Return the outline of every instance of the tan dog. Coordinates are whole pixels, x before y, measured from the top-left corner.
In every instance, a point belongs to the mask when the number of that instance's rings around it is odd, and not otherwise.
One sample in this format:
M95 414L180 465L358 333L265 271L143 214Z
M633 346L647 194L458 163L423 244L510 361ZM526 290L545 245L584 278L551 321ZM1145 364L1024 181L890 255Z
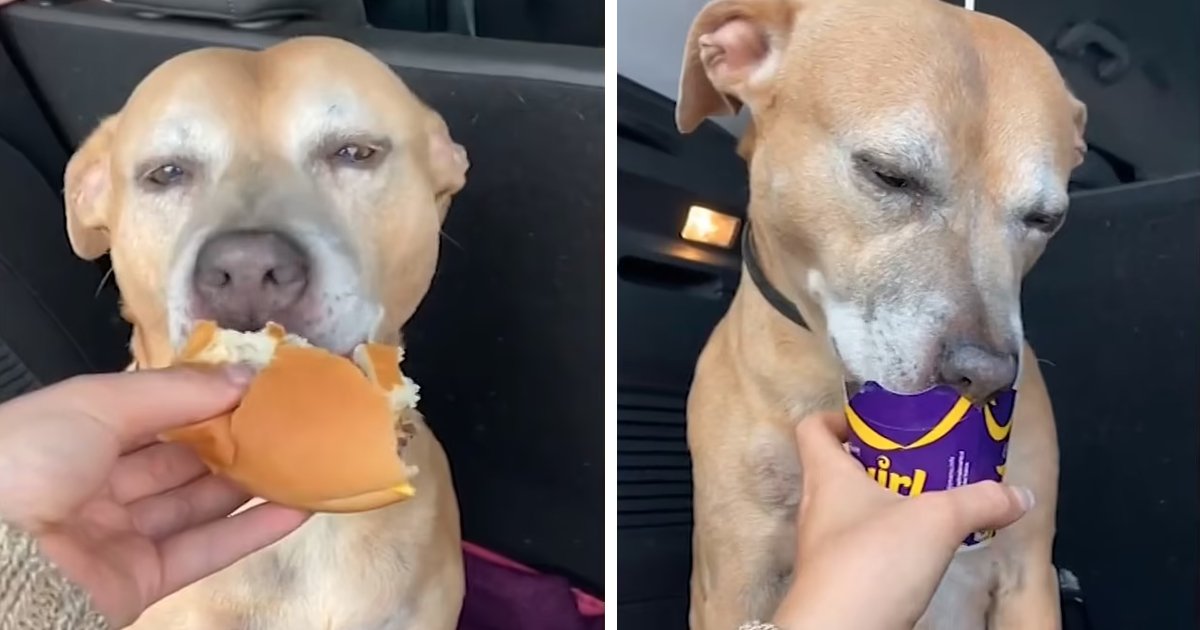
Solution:
M440 226L452 196L463 186L467 162L463 149L451 141L443 120L410 92L387 66L354 45L326 38L301 38L258 52L210 48L181 55L160 66L139 85L120 113L105 120L70 161L66 178L68 236L77 254L90 260L110 251L126 317L134 326L132 349L137 368L165 367L197 318L215 319L227 326L253 330L269 318L335 352L346 353L366 339L399 345L400 331L428 290L437 260ZM135 626L149 630L453 630L464 592L458 508L442 446L418 416L415 438L403 449L406 462L419 467L414 500L358 515L319 515L280 543L170 597L148 611Z
M1024 346L1019 301L1021 281L1065 216L1068 174L1082 160L1085 107L1072 97L1051 60L1033 40L1007 22L935 0L718 0L703 8L688 36L677 113L681 131L691 131L706 117L749 109L753 123L740 148L749 163L753 241L765 279L804 315L808 330L782 316L747 275L699 360L688 408L688 435L695 476L695 534L690 618L692 630L729 630L748 620L769 618L791 579L800 470L792 438L794 424L811 411L840 409L844 384L874 380L895 391L914 391L945 382L980 401L1017 379L1017 356L1024 352L1006 480L1034 490L1037 508L986 547L957 556L919 628L1040 630L1060 627L1056 573L1051 563L1058 471L1056 435L1050 403L1032 351ZM870 605L870 588L864 585L863 605Z

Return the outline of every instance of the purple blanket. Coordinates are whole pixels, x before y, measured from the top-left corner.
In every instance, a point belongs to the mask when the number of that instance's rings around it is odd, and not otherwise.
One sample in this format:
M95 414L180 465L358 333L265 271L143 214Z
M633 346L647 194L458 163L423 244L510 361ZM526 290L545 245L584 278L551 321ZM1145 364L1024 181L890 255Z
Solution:
M603 602L571 588L567 580L557 576L540 574L526 567L469 543L464 543L464 555L466 582L466 597L457 630L603 630Z

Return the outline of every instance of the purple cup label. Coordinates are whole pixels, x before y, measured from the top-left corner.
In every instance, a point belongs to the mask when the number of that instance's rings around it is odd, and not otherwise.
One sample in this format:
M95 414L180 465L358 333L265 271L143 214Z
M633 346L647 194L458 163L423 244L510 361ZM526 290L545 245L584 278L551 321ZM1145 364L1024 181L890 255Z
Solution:
M862 463L868 475L884 488L905 496L916 496L924 492L944 490L986 480L1004 480L1008 441L1016 393L1012 390L1005 391L980 409L949 387L939 387L917 394L895 394L872 382L849 399L845 411L851 429L849 443L850 452ZM975 547L995 536L995 531L975 532L962 543L966 547Z

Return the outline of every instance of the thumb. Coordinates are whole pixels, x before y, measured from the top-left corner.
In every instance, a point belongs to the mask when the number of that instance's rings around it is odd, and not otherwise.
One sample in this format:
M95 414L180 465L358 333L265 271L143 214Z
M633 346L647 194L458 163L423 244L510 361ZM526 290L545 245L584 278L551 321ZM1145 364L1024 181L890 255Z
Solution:
M34 394L49 400L55 395L62 404L74 406L109 429L122 445L129 446L145 436L157 434L169 429L205 420L227 411L237 405L254 373L243 366L232 365L219 369L192 367L182 367L110 374L97 374L74 378Z
M1018 520L1035 505L1034 495L1028 488L1011 486L992 481L984 481L940 492L925 495L929 503L937 502L945 518L940 522L945 523L955 537L965 537L976 531L1007 527Z
M846 452L843 446L848 429L845 417L842 413L825 411L813 414L802 419L795 427L795 437L799 458L806 469L822 468L835 461L837 466L855 465L854 461Z

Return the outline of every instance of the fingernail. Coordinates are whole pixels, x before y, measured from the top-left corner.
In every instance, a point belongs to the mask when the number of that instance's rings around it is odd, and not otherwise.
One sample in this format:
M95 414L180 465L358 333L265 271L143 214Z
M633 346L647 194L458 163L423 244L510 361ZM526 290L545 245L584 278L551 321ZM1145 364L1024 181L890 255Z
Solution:
M1036 504L1035 496L1029 488L1018 486L1012 488L1013 489L1021 506L1025 512L1029 512Z
M240 387L243 387L249 384L251 380L255 377L256 373L253 367L245 364L233 364L225 366L224 370L226 378L232 383Z

